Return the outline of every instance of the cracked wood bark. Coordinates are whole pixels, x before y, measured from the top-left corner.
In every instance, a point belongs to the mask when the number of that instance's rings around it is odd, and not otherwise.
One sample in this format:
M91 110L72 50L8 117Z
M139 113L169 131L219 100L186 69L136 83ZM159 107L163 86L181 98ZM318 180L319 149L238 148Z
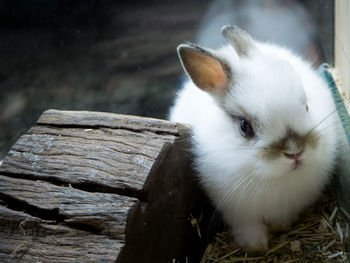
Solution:
M0 206L0 256L1 262L114 262L125 243L120 240L97 234L93 234L86 231L70 227L63 224L57 224L56 220L45 220L23 212L16 211L4 206Z
M201 193L196 184L192 173L188 139L189 133L188 129L181 125L162 120L106 113L92 112L48 110L41 116L36 125L18 140L6 157L0 167L0 223L0 240L7 240L0 243L0 261L11 262L41 261L62 262L168 262L174 259L183 263L188 259L198 261L202 245L196 229L192 227L188 219L191 214L199 216L205 206L201 200Z

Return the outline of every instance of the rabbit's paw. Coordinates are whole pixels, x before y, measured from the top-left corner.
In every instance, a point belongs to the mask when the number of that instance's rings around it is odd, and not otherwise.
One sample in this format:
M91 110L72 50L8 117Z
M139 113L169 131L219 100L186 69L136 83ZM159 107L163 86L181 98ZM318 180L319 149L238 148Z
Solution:
M268 233L266 225L262 225L258 224L260 225L247 225L238 227L234 232L235 241L236 241L238 245L248 252L264 252L267 250L268 246Z

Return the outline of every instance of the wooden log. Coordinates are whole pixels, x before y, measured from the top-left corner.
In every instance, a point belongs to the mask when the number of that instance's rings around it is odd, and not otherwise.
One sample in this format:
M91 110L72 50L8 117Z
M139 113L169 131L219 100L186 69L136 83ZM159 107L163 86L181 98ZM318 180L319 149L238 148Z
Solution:
M162 150L166 150L169 144L173 144L180 131L175 124L161 120L123 116L115 114L91 112L63 112L52 110L45 112L38 121L39 126L32 127L26 135L22 136L11 149L2 166L7 172L18 174L35 176L35 178L57 180L66 183L76 184L95 185L115 191L134 191L133 195L137 195L136 192L142 192L149 174Z
M85 230L80 230L76 228L57 223L56 220L44 220L26 213L20 212L4 206L0 206L0 256L1 262L114 262L124 245L121 240L111 238L98 234L93 234Z
M12 197L12 201L29 207L33 207L45 217L59 221L63 221L70 225L77 225L83 228L88 228L92 232L108 235L122 239L124 238L124 226L130 209L140 209L137 199L116 195L101 193L92 193L67 187L56 186L45 182L38 182L36 181L13 178L5 176L0 176L0 192L4 199ZM141 221L141 218L137 218Z
M0 244L0 261L11 262L44 261L57 262L173 262L198 261L203 244L198 235L198 228L191 227L190 215L199 217L206 207L192 170L188 128L168 121L107 113L48 110L41 116L36 125L18 140L6 157L0 167L0 223L1 229L0 240L8 240ZM13 223L9 223L8 217L14 217Z

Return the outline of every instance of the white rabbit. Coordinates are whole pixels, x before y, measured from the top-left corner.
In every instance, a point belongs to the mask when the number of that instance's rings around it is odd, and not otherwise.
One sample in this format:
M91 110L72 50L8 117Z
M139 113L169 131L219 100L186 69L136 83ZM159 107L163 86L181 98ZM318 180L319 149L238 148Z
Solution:
M178 94L175 103L170 112L170 120L190 124L193 134L193 149L196 167L200 181L213 203L222 214L224 221L232 228L232 234L239 245L249 251L263 251L267 249L269 229L273 231L287 229L296 218L299 212L316 199L328 181L335 162L337 150L337 127L338 119L334 104L326 83L318 75L309 64L285 49L269 44L257 42L244 31L235 26L224 26L221 32L230 44L216 51L200 47L193 44L183 44L178 47L178 53L184 69L190 78Z

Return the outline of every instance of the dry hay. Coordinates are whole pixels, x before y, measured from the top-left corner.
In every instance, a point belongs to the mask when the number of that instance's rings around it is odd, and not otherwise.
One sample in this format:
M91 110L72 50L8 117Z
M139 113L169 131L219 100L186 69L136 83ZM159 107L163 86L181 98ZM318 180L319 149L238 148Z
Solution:
M340 222L340 218L334 195L329 189L315 205L308 209L301 215L297 224L289 231L272 236L269 245L269 250L263 255L246 253L236 246L234 248L232 238L228 232L218 233L212 243L208 246L200 263L211 263L218 262L222 263L237 262L244 262L255 263L259 262L274 263L292 263L327 262L331 263L346 262L345 248L343 241L343 231Z

